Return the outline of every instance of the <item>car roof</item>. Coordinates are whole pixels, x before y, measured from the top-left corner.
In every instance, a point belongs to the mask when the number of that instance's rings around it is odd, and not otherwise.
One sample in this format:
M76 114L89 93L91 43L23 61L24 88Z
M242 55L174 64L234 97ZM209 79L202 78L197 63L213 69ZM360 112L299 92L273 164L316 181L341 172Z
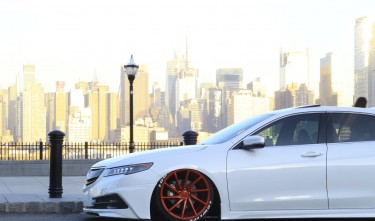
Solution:
M313 112L345 112L362 113L371 114L375 114L375 108L368 108L350 107L346 107L328 106L324 106L312 105L310 106L306 106L290 108L273 111L274 114L283 114L281 115L288 114L298 113Z

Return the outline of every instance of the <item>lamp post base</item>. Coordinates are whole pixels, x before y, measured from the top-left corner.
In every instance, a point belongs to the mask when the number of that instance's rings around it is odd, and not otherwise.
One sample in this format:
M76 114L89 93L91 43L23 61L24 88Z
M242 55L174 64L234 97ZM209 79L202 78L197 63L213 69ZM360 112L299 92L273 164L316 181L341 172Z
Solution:
M129 153L133 153L135 149L135 145L134 142L130 142L129 145Z

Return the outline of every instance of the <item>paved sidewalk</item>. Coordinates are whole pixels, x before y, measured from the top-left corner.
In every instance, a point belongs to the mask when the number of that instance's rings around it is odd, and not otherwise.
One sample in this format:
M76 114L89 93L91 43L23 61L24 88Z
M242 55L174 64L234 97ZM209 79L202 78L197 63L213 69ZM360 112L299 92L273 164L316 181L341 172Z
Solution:
M85 180L85 176L75 176L63 177L63 191L62 198L49 198L48 187L49 189L49 176L32 176L28 177L0 177L0 213L10 212L51 213L82 213L83 201L84 196L82 190Z

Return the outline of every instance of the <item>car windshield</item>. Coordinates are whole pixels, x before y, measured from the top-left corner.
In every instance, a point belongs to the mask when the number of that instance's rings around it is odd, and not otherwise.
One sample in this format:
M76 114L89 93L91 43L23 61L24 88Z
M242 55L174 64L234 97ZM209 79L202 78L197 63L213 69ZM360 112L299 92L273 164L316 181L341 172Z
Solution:
M215 144L219 144L225 142L234 137L240 134L249 128L262 121L274 115L275 114L267 113L269 114L264 114L253 117L227 127L220 131L212 135L198 144L202 145Z

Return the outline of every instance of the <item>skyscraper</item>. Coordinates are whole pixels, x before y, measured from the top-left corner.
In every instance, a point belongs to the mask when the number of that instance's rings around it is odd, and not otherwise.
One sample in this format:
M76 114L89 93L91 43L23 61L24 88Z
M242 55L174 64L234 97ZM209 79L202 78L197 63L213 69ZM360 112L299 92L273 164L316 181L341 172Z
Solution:
M257 97L253 96L252 91L248 90L241 90L237 91L234 91L231 95L228 106L228 126L253 116L268 112L270 111L269 104L269 99L262 97Z
M222 68L216 70L216 86L225 90L225 92L230 91L235 91L241 89L243 89L243 72L242 68Z
M354 38L354 100L362 96L367 98L369 94L368 93L368 74L369 52L369 45L371 37L371 25L372 23L370 17L362 17L357 19L356 20Z
M308 87L310 87L309 83L310 73L310 59L309 50L305 49L285 50L281 49L280 54L280 83L279 81L280 90L285 90L287 86L292 83L296 83L299 85L303 83L307 84Z
M181 111L181 106L186 105L191 102L193 103L197 102L198 92L198 69L193 68L189 66L189 61L187 55L187 48L185 56L179 56L176 52L174 58L167 63L167 71L165 97L167 104L173 119L174 125L180 127L182 121L186 122L186 110L184 110L184 113L180 113ZM181 127L180 130L184 130Z
M295 91L295 106L303 106L310 105L314 104L314 93L313 91L308 89L307 85L303 83L299 86L298 90Z
M71 90L68 94L69 106L69 119L67 131L67 138L68 142L75 142L79 143L92 141L92 112L91 108L87 107L85 108L84 104L85 104L84 94L87 93L88 88L88 84L83 82L75 84L76 88Z
M250 111L252 100L252 92L249 90L240 90L242 91L237 91L231 94L231 98L228 101L227 120L227 124L228 126L245 119L249 117L250 117ZM238 111L235 110L238 109Z
M180 107L179 114L179 130L180 134L188 130L201 131L202 127L203 117L203 109L201 103L200 103L196 100L191 100Z
M44 98L46 110L46 131L50 131L54 130L55 116L56 115L55 110L55 93L53 92L48 92L50 93L45 93L45 98Z
M116 93L107 93L107 114L108 112L107 119L107 131L108 129L106 140L109 141L114 142L115 140L115 134L116 130L119 126L119 117L120 119L119 106L120 106L118 94Z
M107 122L108 118L107 99L107 94L109 91L109 86L101 84L95 81L91 81L93 82L89 82L89 90L85 97L85 107L91 108L91 112L92 120L91 118L92 132L92 139L98 141L104 141L107 137L107 131L108 133L107 126L108 126Z
M326 106L337 106L338 104L337 95L338 94L333 92L332 85L332 75L335 68L333 64L334 64L333 54L331 53L327 53L325 57L320 59L320 75L319 90L319 94L320 96L316 103Z
M59 81L57 82L56 83L55 104L55 117L54 128L52 129L57 130L66 131L67 127L68 119L68 95L64 90L65 86L65 82Z
M369 54L368 73L368 106L371 107L375 107L375 23L372 24L370 43L369 41Z
M92 141L92 129L91 118L92 120L91 108L85 108L83 109L76 109L74 112L72 111L69 116L68 130L67 137L67 141L71 143L82 143ZM77 107L76 105L74 109Z
M224 89L216 87L216 82L212 82L208 83L201 83L199 89L199 100L201 100L203 109L203 131L207 132L212 133L216 132L223 128L227 126L226 99L224 96Z
M163 103L162 92L160 86L158 82L154 82L154 83L152 87L152 101L151 103L152 107L160 108L163 105L165 105L165 100Z
M169 108L171 114L176 125L177 125L177 115L180 108L180 102L185 100L192 99L196 99L198 71L189 67L189 63L187 57L181 56L175 53L174 58L167 62L166 91L166 101Z
M57 81L59 82L56 82L56 91L54 92L49 93L45 93L45 103L47 118L47 130L48 132L54 130L59 130L64 132L67 133L68 119L69 112L68 107L68 95L69 94L64 91L65 86L65 82L61 81Z
M252 91L253 92L253 96L262 97L266 97L266 85L265 83L261 81L260 77L258 77L252 81L248 84L247 85L247 89Z
M0 93L0 137L4 135L5 135L7 129L8 123L8 91L6 90L2 90L1 88Z
M197 99L198 93L198 70L193 68L187 68L185 69L180 71L178 81L178 87L179 93L178 91L179 98L178 96L178 101L181 102L189 100Z
M24 65L23 71L24 73L24 88L21 94L20 102L21 104L19 109L21 118L20 122L19 122L21 130L21 137L23 142L27 142L46 141L46 109L44 105L44 90L41 84L36 82L35 77L35 65Z
M171 116L172 114L173 121L175 124L177 117L177 112L179 108L178 95L178 73L181 67L181 63L179 59L175 55L174 59L170 61L168 61L167 66L166 87L165 92L167 105L169 109Z
M214 133L222 129L227 126L226 106L226 102L223 91L225 89L221 88L214 87L212 88L208 88L206 92L206 117L204 118L205 122L205 127L206 131L210 133Z
M275 91L275 110L276 110L293 107L297 105L296 104L295 93L298 88L298 84L297 83L293 83L286 86L286 89Z
M17 98L17 86L15 85L13 85L8 88L8 129L10 130L10 134L14 136L17 135L17 121L18 123L17 116L17 103L18 105Z

